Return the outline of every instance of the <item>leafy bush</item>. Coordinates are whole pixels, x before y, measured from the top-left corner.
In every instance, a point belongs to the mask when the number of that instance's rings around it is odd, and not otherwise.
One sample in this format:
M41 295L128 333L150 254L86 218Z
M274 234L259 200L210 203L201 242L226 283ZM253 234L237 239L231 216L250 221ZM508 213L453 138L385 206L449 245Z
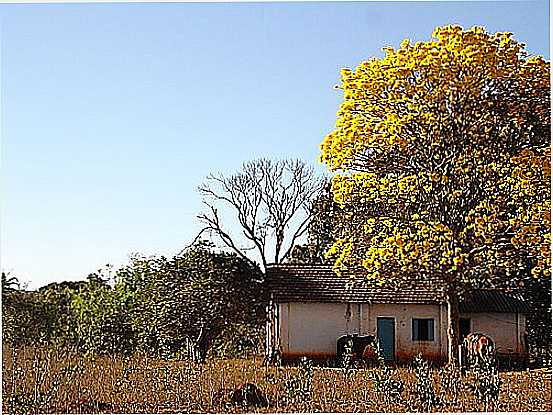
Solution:
M56 312L56 307L50 303L46 302L40 295L34 292L18 291L5 294L2 304L2 311L3 341L15 346L24 344L33 345L41 345L46 344L54 340L58 316Z
M215 339L214 343L211 350L211 355L218 357L231 358L242 358L258 354L263 350L264 334L264 328L259 324L245 324L238 322L229 325L225 328L219 337Z
M500 393L501 381L495 360L492 356L484 356L479 365L475 365L472 370L472 376L473 382L470 386L478 401L483 403L484 410L488 411L490 407L494 407L498 402Z
M313 387L313 362L305 357L301 357L297 374L284 383L287 397L289 404L302 404L311 402Z
M260 271L235 254L212 252L202 244L189 249L182 255L169 260L162 258L155 259L139 258L120 274L120 284L134 289L133 299L135 306L133 310L133 323L136 328L140 348L146 352L167 355L176 355L185 350L190 357L201 362L205 360L208 351L215 345L219 345L218 352L223 351L224 345L221 336L233 337L232 331L238 338L245 327L262 326L264 314L265 297ZM244 352L245 342L238 341L233 345L236 353ZM243 324L242 330L235 324Z
M415 396L423 411L428 412L441 404L440 400L437 396L435 391L431 368L428 362L423 359L421 354L419 353L415 358L413 362L416 379L415 390Z
M165 358L187 358L204 361L209 350L213 349L213 355L240 357L260 351L264 316L265 295L262 276L258 268L234 254L212 251L210 246L200 242L175 258L134 256L129 265L115 271L109 265L88 277L87 281L52 283L35 292L20 290L17 280L2 273L3 340L12 346L27 345L75 346L82 352L93 354L131 354L138 351Z
M375 343L375 351L378 363L378 368L374 369L369 372L369 377L372 381L373 389L384 396L385 401L390 402L398 401L404 389L404 385L403 381L394 379L392 378L393 372L391 368L387 365L383 355L378 340Z
M103 285L93 285L90 289L76 293L71 303L71 308L76 318L76 330L78 347L85 352L97 354L132 354L136 349L136 338L129 312L129 294L117 286L113 287Z

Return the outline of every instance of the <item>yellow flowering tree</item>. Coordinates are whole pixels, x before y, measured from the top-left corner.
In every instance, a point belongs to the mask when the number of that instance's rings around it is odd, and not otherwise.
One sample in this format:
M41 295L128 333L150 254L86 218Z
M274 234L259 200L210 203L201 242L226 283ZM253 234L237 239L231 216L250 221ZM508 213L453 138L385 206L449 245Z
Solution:
M437 27L431 40L413 44L407 39L396 49L386 46L383 58L370 58L353 70L342 69L340 86L344 94L335 129L321 143L321 160L336 174L333 179L334 198L345 211L340 237L327 254L334 259L335 272L362 273L377 282L399 282L408 275L439 280L449 311L449 361L456 364L458 337L458 300L470 288L497 285L529 265L535 277L550 277L550 67L543 58L529 55L522 44L514 40L511 33L489 34L481 26L465 30L458 26Z

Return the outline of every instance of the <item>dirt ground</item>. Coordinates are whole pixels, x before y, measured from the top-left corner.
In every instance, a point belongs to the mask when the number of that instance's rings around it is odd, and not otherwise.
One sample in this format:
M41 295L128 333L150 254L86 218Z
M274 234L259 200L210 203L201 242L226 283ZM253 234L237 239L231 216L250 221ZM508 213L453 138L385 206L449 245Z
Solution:
M402 383L402 391L395 397L386 390L375 390L374 375L380 373L378 369L359 369L346 373L339 369L313 367L312 376L294 367L265 367L259 358L235 360L211 360L203 366L181 361L165 361L136 356L130 358L112 357L94 358L59 350L41 351L33 349L11 350L3 349L3 413L97 413L233 412L407 412L426 411L417 388L415 372L409 367L391 369L391 379ZM551 369L541 369L501 372L499 400L487 407L475 394L470 373L460 378L457 391L443 382L447 376L442 369L434 368L430 381L439 402L427 410L440 412L507 411L551 411ZM221 390L231 390L246 382L256 384L269 402L269 407L260 407L233 405L227 402L218 403L216 397Z

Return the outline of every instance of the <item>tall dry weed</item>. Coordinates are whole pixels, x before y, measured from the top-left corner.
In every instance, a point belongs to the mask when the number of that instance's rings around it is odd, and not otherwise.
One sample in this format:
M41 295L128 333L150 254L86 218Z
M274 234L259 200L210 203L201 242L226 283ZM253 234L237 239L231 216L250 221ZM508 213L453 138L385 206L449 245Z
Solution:
M426 410L469 412L483 410L485 398L475 390L469 393L469 385L477 385L482 391L487 387L483 377L472 372L461 378L446 373L445 369L437 370L429 366L425 371L426 387L417 387L417 375L412 368L395 368L388 365L370 369L353 369L345 376L342 370L315 366L312 362L305 362L299 366L265 367L261 358L227 360L221 359L210 360L202 365L187 361L154 359L144 355L101 357L84 356L67 350L27 349L6 349L3 353L3 413L165 413L184 412L191 413L222 412L404 412ZM488 400L488 408L504 411L549 411L551 407L551 372L532 371L522 372L498 373L500 393L494 403ZM216 407L214 395L221 389L233 389L246 382L255 383L270 402L268 408L244 408L240 406ZM437 407L423 407L416 397L416 391L423 391L431 386L444 405ZM453 384L459 385L455 403L447 393L454 391Z

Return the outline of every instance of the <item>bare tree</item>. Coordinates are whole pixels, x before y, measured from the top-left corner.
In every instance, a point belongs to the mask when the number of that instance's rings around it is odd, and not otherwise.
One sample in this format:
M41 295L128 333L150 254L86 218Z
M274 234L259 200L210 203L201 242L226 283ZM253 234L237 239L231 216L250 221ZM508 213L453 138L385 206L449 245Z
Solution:
M296 241L307 231L309 223L309 206L321 188L322 182L315 174L313 169L300 160L271 161L265 158L244 163L240 171L228 177L221 175L209 175L205 182L198 189L208 210L198 216L204 226L197 238L206 232L217 237L227 246L243 258L251 262L244 252L252 249L259 253L264 271L269 262L280 263L289 256ZM240 248L236 238L231 235L222 222L220 211L224 207L230 208L235 214L243 235L252 246L244 248Z

